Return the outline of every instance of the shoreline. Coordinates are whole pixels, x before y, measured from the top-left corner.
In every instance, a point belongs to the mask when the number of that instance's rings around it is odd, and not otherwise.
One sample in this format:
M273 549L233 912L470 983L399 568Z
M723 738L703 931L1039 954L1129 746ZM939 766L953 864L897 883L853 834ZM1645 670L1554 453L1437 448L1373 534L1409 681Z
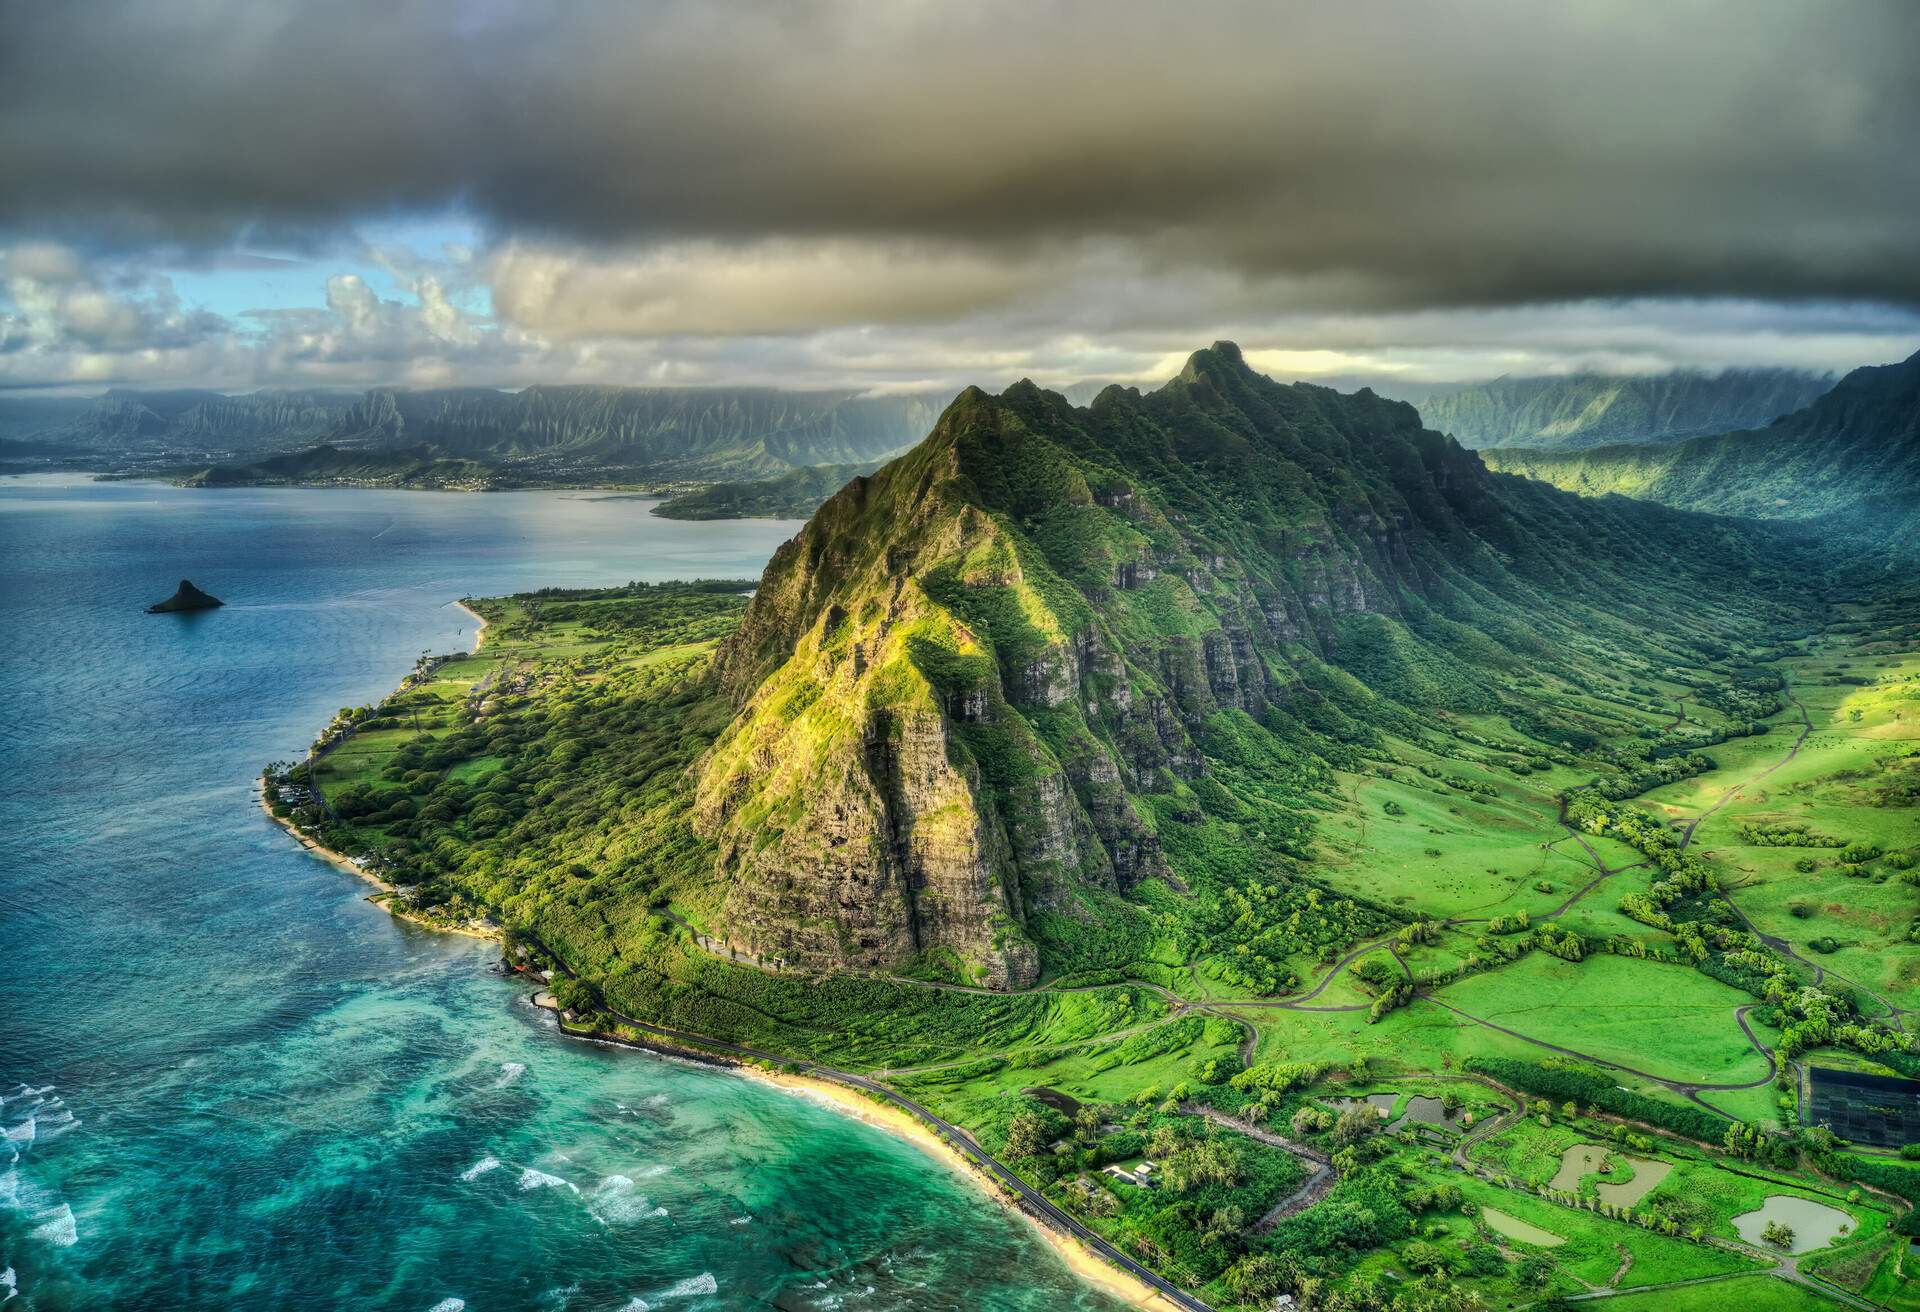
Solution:
M476 632L471 652L476 653L480 650L489 621L465 604L463 600L456 600L450 603L473 619L476 623Z
M283 829L306 852L372 885L380 891L364 899L394 918L422 928L479 939L499 944L504 943L500 931L433 922L392 905L392 900L401 894L398 887L361 867L344 854L322 844L302 833L291 822L273 814L263 786L257 794L258 805L269 821Z
M647 1042L598 1031L569 1029L551 995L542 990L530 999L531 1004L553 1014L558 1034L579 1041L630 1048L728 1070L857 1120L914 1146L944 1168L961 1176L991 1202L1024 1221L1080 1281L1146 1312L1179 1312L1178 1306L1163 1293L1099 1257L1071 1235L1054 1230L1009 1197L1005 1189L918 1119L902 1109L874 1101L834 1081L765 1067L661 1040ZM379 891L364 899L397 919L426 929L504 944L503 932L434 922L411 914L395 905L401 890L338 851L318 842L272 811L264 785L256 797L263 813L311 854L374 886ZM480 651L489 622L460 599L450 603L476 622L472 652Z
M1080 1280L1132 1306L1154 1312L1178 1312L1178 1307L1165 1295L1106 1262L1070 1236L1054 1230L1010 1199L1001 1187L920 1120L901 1109L879 1103L833 1081L763 1066L659 1039L647 1041L601 1031L570 1028L551 996L543 988L527 999L530 1005L553 1014L558 1034L577 1041L628 1048L726 1070L805 1099L909 1143L967 1182L1001 1209L1025 1222Z

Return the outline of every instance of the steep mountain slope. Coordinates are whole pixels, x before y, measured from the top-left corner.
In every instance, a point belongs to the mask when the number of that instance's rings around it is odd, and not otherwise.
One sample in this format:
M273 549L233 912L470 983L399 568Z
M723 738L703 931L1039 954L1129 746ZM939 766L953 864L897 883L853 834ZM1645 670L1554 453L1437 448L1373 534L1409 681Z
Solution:
M781 474L802 466L868 461L894 453L923 435L944 396L864 396L849 392L789 392L759 388L631 388L587 386L533 386L516 393L479 389L369 392L336 426L330 439L337 445L425 449L436 455L497 461L534 460L550 464L621 467L655 478L750 478Z
M1462 389L1439 392L1416 402L1425 422L1474 449L1516 446L1545 450L1570 450L1617 443L1664 442L1761 426L1809 404L1833 385L1831 376L1786 369L1744 369L1712 374L1689 371L1643 376L1580 374L1557 377L1502 378Z
M1901 363L1855 370L1809 406L1764 428L1657 446L1609 446L1578 452L1546 452L1515 449L1486 452L1487 464L1590 496L1617 493L1691 509L1768 518L1801 519L1840 515L1869 519L1881 527L1914 526L1920 513L1920 356L1920 352Z
M1595 742L1568 688L1600 688L1711 654L1789 613L1755 551L1765 532L1623 501L1587 502L1528 481L1497 476L1403 403L1264 379L1226 342L1195 354L1177 379L1151 395L1111 386L1086 410L1024 382L995 398L969 388L913 451L834 495L775 557L717 670L738 711L698 771L697 826L717 847L728 941L806 968L944 968L993 987L1023 986L1041 971L1138 959L1159 914L1218 917L1220 942L1307 894L1301 862L1336 768L1382 759L1384 732L1420 739L1450 715L1496 713L1540 750ZM1317 946L1274 924L1237 948L1248 971ZM1354 921L1392 914L1347 905Z
M231 396L210 390L146 391L115 389L98 398L86 411L52 434L64 442L115 452L186 446L217 450L246 451L282 449L314 440L328 433L356 398L345 392L268 390Z
M21 440L42 439L42 445L52 441L44 436L67 426L93 404L89 399L74 397L0 397L0 440Z

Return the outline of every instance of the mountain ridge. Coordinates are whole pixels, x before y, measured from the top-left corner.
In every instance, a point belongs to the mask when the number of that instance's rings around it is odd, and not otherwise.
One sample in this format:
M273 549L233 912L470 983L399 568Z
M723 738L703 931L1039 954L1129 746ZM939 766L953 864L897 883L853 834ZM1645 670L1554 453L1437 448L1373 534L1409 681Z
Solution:
M1539 479L1591 497L1616 493L1687 509L1768 519L1831 520L1836 531L1910 532L1920 525L1920 351L1904 361L1854 370L1810 405L1763 428L1652 446L1614 445L1574 453L1507 448L1483 452L1490 467ZM1859 512L1864 517L1853 525L1831 518Z
M1684 369L1650 375L1615 375L1587 372L1566 375L1500 378L1459 388L1439 390L1416 402L1426 422L1473 448L1579 449L1625 443L1662 443L1764 426L1776 418L1805 407L1834 384L1833 375L1793 369L1750 368L1709 373Z

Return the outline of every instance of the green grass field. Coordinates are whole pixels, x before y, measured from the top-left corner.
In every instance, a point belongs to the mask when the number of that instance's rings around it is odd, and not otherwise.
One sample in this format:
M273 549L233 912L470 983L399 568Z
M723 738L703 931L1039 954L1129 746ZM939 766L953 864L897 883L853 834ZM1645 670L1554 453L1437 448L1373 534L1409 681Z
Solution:
M1844 1305L1807 1288L1767 1276L1755 1276L1694 1286L1631 1294L1606 1299L1600 1304L1609 1312L1729 1312L1730 1308L1743 1312L1833 1312Z
M1439 997L1475 1017L1540 1040L1667 1079L1727 1083L1766 1077L1767 1064L1742 1035L1734 1019L1734 1010L1753 998L1687 967L1604 955L1571 964L1537 951L1505 969L1463 979L1442 991Z

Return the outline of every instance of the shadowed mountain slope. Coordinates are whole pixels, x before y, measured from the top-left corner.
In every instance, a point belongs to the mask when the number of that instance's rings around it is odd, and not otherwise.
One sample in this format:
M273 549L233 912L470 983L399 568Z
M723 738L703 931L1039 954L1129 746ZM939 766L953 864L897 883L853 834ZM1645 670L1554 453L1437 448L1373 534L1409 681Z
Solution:
M1642 376L1579 374L1560 377L1503 378L1464 388L1440 391L1416 403L1426 423L1473 448L1522 447L1544 450L1573 450L1612 444L1666 442L1765 425L1812 402L1833 385L1832 376L1785 369L1743 369L1714 374L1684 371Z
M1615 493L1690 509L1764 518L1806 520L1834 516L1836 530L1866 527L1883 534L1910 534L1920 526L1920 353L1901 363L1857 369L1809 406L1764 428L1657 446L1610 446L1579 452L1545 452L1514 449L1485 452L1488 465L1591 496Z

